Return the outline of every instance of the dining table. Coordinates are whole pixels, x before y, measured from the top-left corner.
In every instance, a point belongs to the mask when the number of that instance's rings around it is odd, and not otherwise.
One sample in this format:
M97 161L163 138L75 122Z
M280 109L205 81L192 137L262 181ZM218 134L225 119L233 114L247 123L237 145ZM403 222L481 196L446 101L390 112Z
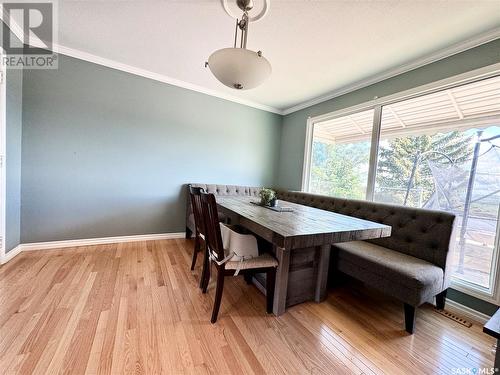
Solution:
M229 220L231 224L237 224L258 236L272 245L272 251L278 262L274 296L273 313L278 316L284 313L287 307L307 301L323 302L327 295L327 285L331 250L333 244L343 242L374 239L391 236L391 227L383 224L312 207L280 200L276 209L259 205L255 197L241 196L217 196L218 211Z
M495 352L494 367L496 369L500 369L500 309L497 309L496 313L487 321L483 328L483 332L493 337L497 340L496 344L494 348Z

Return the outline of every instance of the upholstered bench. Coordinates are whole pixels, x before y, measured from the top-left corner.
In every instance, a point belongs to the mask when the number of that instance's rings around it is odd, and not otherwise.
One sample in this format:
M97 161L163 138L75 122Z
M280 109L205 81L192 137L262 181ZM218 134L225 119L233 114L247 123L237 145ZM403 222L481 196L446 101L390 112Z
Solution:
M289 201L389 225L393 228L391 237L365 241L357 241L335 244L331 256L330 272L340 271L351 276L404 302L406 331L413 333L415 322L415 308L426 302L432 302L435 296L438 309L444 309L446 293L449 283L451 250L455 216L449 213L366 201L344 199L292 191L278 190L278 199Z

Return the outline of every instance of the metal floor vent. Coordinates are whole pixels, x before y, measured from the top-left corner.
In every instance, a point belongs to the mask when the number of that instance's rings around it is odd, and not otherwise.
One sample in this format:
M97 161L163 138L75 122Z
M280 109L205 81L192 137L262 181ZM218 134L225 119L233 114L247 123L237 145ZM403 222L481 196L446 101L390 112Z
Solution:
M468 321L463 318L456 315L446 310L436 310L438 313L462 325L468 328L472 327L472 323Z

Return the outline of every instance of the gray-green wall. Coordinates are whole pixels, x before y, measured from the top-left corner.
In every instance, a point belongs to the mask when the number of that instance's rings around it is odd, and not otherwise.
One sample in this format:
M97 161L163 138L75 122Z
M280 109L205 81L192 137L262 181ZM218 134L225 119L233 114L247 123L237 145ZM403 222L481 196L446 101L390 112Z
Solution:
M20 243L21 223L20 209L21 205L21 154L22 120L22 86L23 70L8 70L6 77L6 164L6 252L8 252L16 247Z
M23 84L22 175L21 243L184 231L185 204L186 200L183 185L189 182L221 183L259 186L272 184L277 170L281 129L281 116L195 92L61 55L58 70L25 70Z
M376 96L380 98L389 95L489 65L500 62L500 39L450 57L383 81L367 87L284 116L281 138L281 144L279 168L279 176L276 182L280 187L297 190L301 189L303 163L307 118L339 110L370 101ZM496 311L497 306L467 295L455 290L450 290L449 298L489 315Z

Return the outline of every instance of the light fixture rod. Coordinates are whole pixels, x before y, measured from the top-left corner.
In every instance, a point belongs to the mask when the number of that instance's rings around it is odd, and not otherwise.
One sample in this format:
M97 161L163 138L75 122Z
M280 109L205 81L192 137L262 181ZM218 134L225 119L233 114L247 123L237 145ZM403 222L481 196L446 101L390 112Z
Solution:
M234 48L236 48L237 41L237 37L239 25L239 21L237 18L236 20L235 34L234 39Z
M249 23L247 14L246 11L244 15L245 23L245 27L243 33L244 31L244 37L243 48L246 48L247 42L248 31Z
M249 21L248 14L249 13L245 12L242 17L242 19L236 24L238 25L241 32L240 48L246 48L247 43L248 27Z

